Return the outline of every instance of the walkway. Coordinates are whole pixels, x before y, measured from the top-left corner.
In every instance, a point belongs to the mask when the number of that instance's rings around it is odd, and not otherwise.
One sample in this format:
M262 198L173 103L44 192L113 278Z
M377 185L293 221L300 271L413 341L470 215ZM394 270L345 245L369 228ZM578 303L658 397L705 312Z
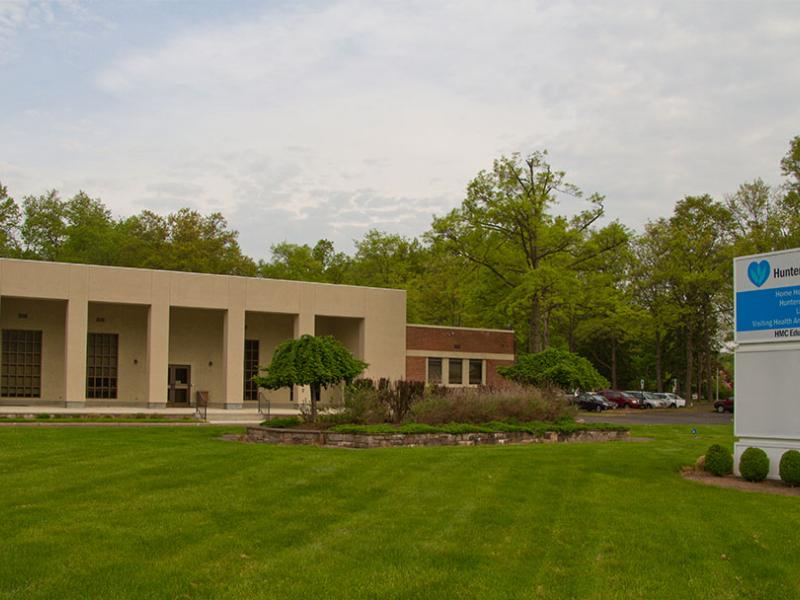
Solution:
M0 416L15 417L34 417L39 414L47 414L60 417L97 417L109 415L116 417L128 417L132 418L141 415L155 415L166 418L184 418L193 417L196 413L196 408L178 408L100 407L69 408L56 406L49 407L41 406L0 406ZM207 412L207 423L212 424L226 424L247 425L258 424L266 419L266 411L260 414L256 408L232 409L225 409L209 408ZM273 408L270 414L274 416L290 416L299 414L296 410L281 408Z

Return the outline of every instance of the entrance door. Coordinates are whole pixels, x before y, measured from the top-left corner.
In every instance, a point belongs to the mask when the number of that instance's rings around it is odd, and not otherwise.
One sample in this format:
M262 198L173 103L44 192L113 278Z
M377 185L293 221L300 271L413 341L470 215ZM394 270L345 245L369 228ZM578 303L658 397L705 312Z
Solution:
M169 365L168 369L168 403L190 405L191 369L189 365Z

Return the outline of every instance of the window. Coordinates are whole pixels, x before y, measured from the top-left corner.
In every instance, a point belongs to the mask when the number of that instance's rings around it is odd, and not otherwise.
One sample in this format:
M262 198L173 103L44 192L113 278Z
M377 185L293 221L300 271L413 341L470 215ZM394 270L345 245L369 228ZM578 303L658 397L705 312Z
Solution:
M86 397L94 399L117 399L118 347L118 335L109 333L89 333L87 343L87 372Z
M11 397L39 398L41 393L41 355L42 331L18 330L2 330L2 369L0 375L0 397Z
M462 374L463 368L463 363L462 359L454 359L450 358L449 361L449 366L448 383L452 385L461 385L463 382L463 378Z
M483 360L477 359L469 359L469 385L481 385L483 382Z
M427 358L427 383L442 384L442 358Z
M258 400L258 387L256 383L252 381L252 377L258 375L259 371L259 340L245 340L244 357L244 400L249 401L254 401Z

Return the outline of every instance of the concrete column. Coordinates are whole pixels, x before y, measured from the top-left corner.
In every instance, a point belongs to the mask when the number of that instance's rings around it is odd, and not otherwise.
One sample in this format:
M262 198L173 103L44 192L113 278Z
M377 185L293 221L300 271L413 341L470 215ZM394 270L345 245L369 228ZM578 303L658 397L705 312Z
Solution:
M245 311L242 305L235 307L231 307L225 312L223 332L223 364L225 384L225 407L230 409L243 407L244 354L245 332Z
M88 300L86 295L76 295L69 298L67 302L65 320L65 344L64 355L65 377L65 406L70 407L85 407L86 395L86 361L88 329Z
M304 335L315 335L315 315L310 312L304 312L296 315L294 326L294 338L297 339Z
M168 393L169 337L170 321L170 305L165 302L151 304L148 313L147 354L148 393L148 407L153 408L162 408L166 406Z
M303 310L296 316L294 324L294 339L298 339L303 335L315 335L315 316L313 312L308 310ZM310 404L310 390L308 386L295 386L292 395L294 403L306 404Z

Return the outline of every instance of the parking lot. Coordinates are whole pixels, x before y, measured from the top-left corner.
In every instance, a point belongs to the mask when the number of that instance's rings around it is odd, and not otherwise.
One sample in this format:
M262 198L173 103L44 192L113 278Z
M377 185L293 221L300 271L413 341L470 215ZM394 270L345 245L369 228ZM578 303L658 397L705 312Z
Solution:
M606 411L599 414L580 411L577 418L589 422L607 422L625 424L665 424L708 425L733 424L733 413L715 413L711 404L701 404L696 406L677 409L623 409Z

